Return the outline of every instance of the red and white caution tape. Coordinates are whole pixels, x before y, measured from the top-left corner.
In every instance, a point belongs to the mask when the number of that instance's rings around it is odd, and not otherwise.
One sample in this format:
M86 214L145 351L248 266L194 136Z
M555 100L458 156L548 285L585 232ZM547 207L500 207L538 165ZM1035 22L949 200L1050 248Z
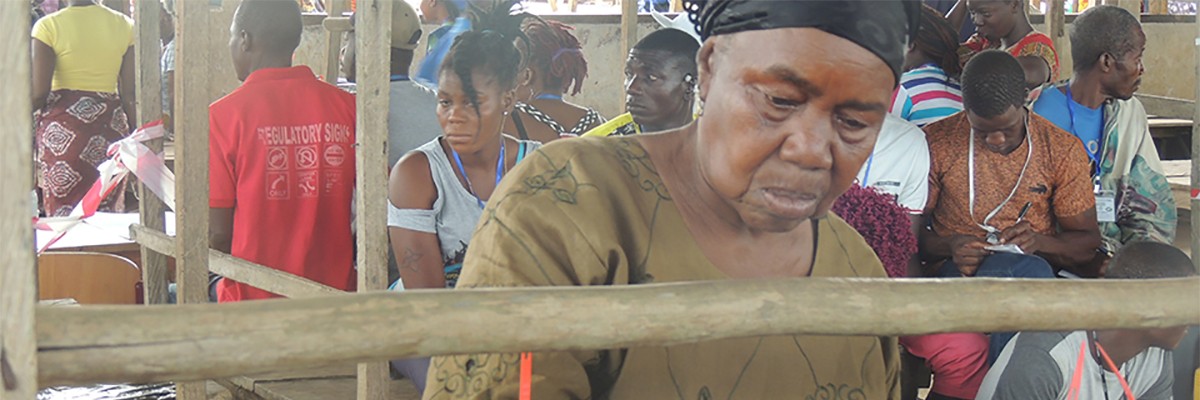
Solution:
M163 201L168 208L174 210L175 188L175 179L173 173L167 168L161 155L155 153L142 143L146 141L164 136L164 130L161 121L155 121L143 126L127 137L110 145L107 153L110 158L98 166L99 177L69 216L40 218L34 221L35 228L54 232L54 237L39 248L38 253L43 252L56 242L72 228L87 218L95 214L100 204L129 173L133 172L135 176Z
M1200 200L1200 189L1192 189L1191 194L1191 199L1194 200Z

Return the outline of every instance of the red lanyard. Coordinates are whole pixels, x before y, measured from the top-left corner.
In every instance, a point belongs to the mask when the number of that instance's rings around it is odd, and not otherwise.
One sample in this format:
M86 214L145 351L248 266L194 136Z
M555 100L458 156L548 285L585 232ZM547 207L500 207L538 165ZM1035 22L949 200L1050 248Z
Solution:
M519 400L531 400L532 360L532 353L520 353L520 365Z
M1066 398L1068 400L1078 400L1081 392L1083 371L1087 356L1088 341L1085 341L1081 346L1074 374ZM1115 364L1100 344L1093 339L1091 342L1099 352L1105 363L1115 374L1125 393L1125 400L1136 400L1128 383ZM1102 365L1100 373L1103 379L1104 374L1104 369ZM1105 392L1107 396L1107 388L1105 383Z

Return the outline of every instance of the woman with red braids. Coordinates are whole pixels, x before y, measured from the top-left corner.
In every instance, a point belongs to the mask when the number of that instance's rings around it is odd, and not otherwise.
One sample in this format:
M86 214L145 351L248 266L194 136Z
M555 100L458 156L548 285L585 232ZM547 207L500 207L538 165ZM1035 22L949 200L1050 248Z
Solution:
M544 143L566 136L577 136L603 123L604 119L593 109L583 107L564 101L562 96L570 90L570 95L577 95L587 74L587 63L583 55L578 39L570 32L574 28L556 21L531 18L524 23L522 30L529 40L527 64L521 84L517 89L518 102L505 127L505 132L517 132L521 140L532 140Z

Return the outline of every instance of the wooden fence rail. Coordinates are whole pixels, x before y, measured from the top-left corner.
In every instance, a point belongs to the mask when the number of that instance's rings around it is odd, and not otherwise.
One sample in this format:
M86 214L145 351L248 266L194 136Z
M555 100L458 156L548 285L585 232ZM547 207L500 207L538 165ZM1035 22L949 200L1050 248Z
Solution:
M612 287L508 289L351 294L296 300L275 300L216 305L148 306L88 306L72 308L41 308L37 310L38 382L43 386L120 382L184 381L406 357L478 352L510 352L657 346L736 337L788 334L865 335L903 335L960 331L1055 330L1163 327L1200 324L1200 277L1149 281L1097 281L969 279L935 280L794 279L733 281Z

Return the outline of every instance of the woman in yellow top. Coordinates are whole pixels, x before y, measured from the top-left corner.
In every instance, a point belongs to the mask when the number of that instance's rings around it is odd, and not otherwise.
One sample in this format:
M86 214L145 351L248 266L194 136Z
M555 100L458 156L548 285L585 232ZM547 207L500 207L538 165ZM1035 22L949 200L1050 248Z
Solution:
M128 17L99 4L94 0L70 0L66 8L38 20L32 31L33 83L32 103L35 111L35 140L39 174L38 185L43 194L42 210L49 216L68 215L98 177L97 167L106 157L107 146L129 134L129 122L133 120L133 86L134 82L133 21ZM101 211L124 211L124 187L122 183L101 204Z

